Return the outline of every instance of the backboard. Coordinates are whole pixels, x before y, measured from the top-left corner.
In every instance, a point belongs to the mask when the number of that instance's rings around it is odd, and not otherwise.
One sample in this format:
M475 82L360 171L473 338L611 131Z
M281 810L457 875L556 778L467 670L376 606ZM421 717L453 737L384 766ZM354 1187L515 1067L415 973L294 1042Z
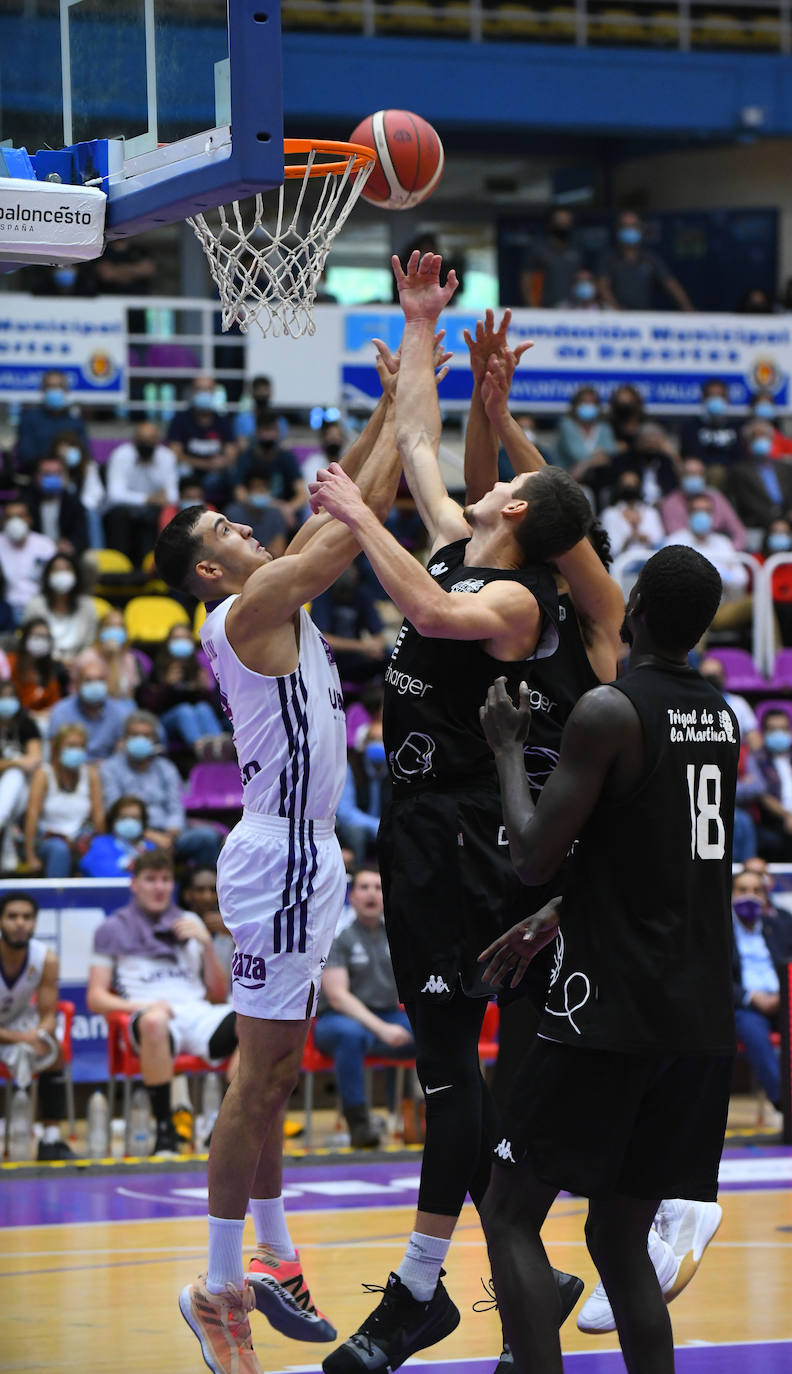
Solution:
M283 176L280 0L188 0L5 0L0 15L0 139L33 155L38 179L97 185L108 194L106 237L125 237L282 184ZM106 149L95 140L109 140Z

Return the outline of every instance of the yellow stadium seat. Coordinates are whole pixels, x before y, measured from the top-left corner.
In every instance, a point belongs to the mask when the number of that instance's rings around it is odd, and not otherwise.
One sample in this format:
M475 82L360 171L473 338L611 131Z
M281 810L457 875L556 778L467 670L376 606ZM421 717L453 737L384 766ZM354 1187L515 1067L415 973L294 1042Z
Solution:
M648 40L655 45L668 45L677 47L679 39L679 25L678 12L674 10L660 10L651 12L646 21Z
M746 35L743 23L731 14L719 12L694 16L691 25L691 42L693 47L746 47Z
M589 36L606 43L643 43L646 37L646 29L642 20L635 14L627 10L615 9L604 9L598 13L589 15Z
M110 602L99 596L92 597L97 616L100 620L109 612L114 609Z
M90 550L90 556L94 561L99 575L131 573L134 571L134 566L128 557L118 550L107 548Z
M184 625L189 627L190 622L186 611L181 605L170 597L141 595L133 597L124 608L124 614L127 633L130 641L141 643L157 643L166 639L174 625Z
M503 40L514 37L525 39L540 39L546 30L542 13L529 7L506 3L490 11L484 11L482 26L484 35L489 38Z
M576 32L576 25L577 19L575 9L563 7L553 7L547 11L544 32L547 37L574 39Z

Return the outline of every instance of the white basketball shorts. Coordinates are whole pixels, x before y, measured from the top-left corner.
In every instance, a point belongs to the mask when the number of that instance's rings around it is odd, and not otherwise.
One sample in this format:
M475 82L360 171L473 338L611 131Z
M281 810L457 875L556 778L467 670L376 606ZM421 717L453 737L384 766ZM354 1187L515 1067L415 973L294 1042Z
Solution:
M167 1022L173 1056L184 1054L195 1056L211 1062L220 1063L222 1059L212 1060L209 1051L209 1042L221 1023L236 1010L228 1003L212 1003L200 999L182 1003L172 1003L173 1016ZM139 1052L138 1017L144 1013L140 1012L133 1015L130 1022L130 1039L135 1050Z
M332 820L294 820L246 811L224 845L218 861L217 884L220 913L236 944L232 968L232 998L235 1009L242 1014L264 1019L302 1020L315 1014L321 978L345 898L347 877Z

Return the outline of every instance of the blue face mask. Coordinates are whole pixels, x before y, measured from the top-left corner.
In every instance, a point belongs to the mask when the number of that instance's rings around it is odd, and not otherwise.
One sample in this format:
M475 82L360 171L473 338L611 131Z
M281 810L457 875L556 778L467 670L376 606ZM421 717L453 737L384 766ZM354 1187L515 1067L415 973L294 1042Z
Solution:
M753 412L757 419L771 420L775 418L776 413L776 409L773 403L768 401L757 402L754 408Z
M594 421L597 417L599 413L599 409L597 405L591 402L581 402L576 406L575 411L576 416L581 422L588 423Z
M792 535L779 531L769 533L767 540L767 547L770 552L777 552L788 551L792 546Z
M176 658L185 659L193 654L194 648L192 641L183 638L179 638L168 641L168 651L170 655Z
M272 501L269 492L250 492L248 498L249 504L255 508L260 509L268 507Z
M634 226L623 226L619 228L617 236L619 242L624 245L635 246L641 242L642 234L641 230Z
M758 436L751 441L750 450L753 456L758 457L765 457L770 454L772 446L772 440L767 436Z
M371 763L380 764L386 762L386 753L384 745L381 740L372 740L367 743L365 750L366 757Z
M713 523L713 517L709 512L703 511L695 511L691 514L689 522L691 530L698 535L705 535L711 531Z
M153 755L155 748L154 742L147 736L136 735L128 738L125 743L125 749L127 754L130 758L139 760L147 758Z
M0 698L0 719L8 719L15 715L19 709L19 702L17 698L13 696L4 696Z
M87 759L87 754L85 749L81 747L74 746L63 749L60 756L60 761L63 766L70 769L77 769L84 765Z
M101 631L100 638L101 642L121 645L126 643L127 637L125 629L121 626L109 626Z
M143 830L142 822L137 818L129 816L119 817L114 823L113 828L113 832L118 838L132 843L141 837Z
M62 388L54 387L49 387L43 393L43 401L45 406L50 409L59 410L65 407L67 398L66 393Z
M74 284L77 277L77 273L76 269L67 267L56 268L53 274L55 283L59 288L66 289L70 289Z
M780 729L769 731L764 737L764 742L767 749L774 753L783 753L788 751L792 745L792 734L788 730Z
M64 483L62 477L58 474L54 473L52 474L43 474L39 480L39 486L42 493L48 495L60 494L64 488Z
M707 397L704 403L705 412L710 416L720 416L726 413L727 407L727 402L721 395L712 395Z
M108 687L106 681L100 680L95 680L82 683L79 689L79 695L82 701L86 704L91 705L103 703L106 699L108 694Z
M82 459L82 451L76 446L69 446L59 451L59 453L68 467L73 468L79 465Z
M589 301L595 298L596 291L596 287L593 282L586 280L582 280L573 284L572 293L574 299L582 301Z
M698 474L685 474L681 480L681 486L683 491L689 495L701 494L705 490L706 484L705 476Z

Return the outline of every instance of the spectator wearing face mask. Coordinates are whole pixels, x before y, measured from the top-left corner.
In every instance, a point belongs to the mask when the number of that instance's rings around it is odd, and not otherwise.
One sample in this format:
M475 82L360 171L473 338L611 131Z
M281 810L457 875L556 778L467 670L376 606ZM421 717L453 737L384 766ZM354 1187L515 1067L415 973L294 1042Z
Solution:
M136 710L127 717L122 744L115 754L101 765L101 776L105 802L109 806L121 795L136 795L146 803L148 814L147 838L173 855L176 860L211 866L215 865L222 841L220 836L212 826L204 824L187 826L183 804L181 778L174 764L162 756L159 741L159 721L150 712Z
M138 691L139 705L159 718L168 740L191 747L201 756L213 753L220 757L226 740L230 743L213 703L217 689L209 684L206 673L198 661L195 642L189 629L184 626L175 626L157 655L151 676Z
M583 265L582 254L574 242L574 217L571 211L561 207L552 209L549 215L544 236L535 240L529 247L525 255L520 278L521 296L523 305L557 308L569 300L573 280Z
M316 474L320 468L327 468L331 462L340 460L344 447L344 434L340 420L323 418L319 429L319 447L309 452L302 458L301 473L304 483L309 484L316 480Z
M608 409L608 421L614 436L617 450L628 449L633 447L640 428L647 418L642 395L636 388L627 383L616 387L610 395Z
M34 479L27 498L33 526L53 541L63 553L80 554L87 548L88 538L86 513L78 495L69 485L65 464L58 454L43 456L36 464Z
M679 456L670 437L660 423L648 420L640 425L629 447L620 449L614 456L609 469L604 469L599 476L604 480L618 481L626 471L634 471L640 476L643 500L651 505L655 505L679 484Z
M123 442L111 451L107 463L107 508L103 519L107 545L126 554L136 566L140 566L145 556L153 547L157 532L160 512L165 505L175 503L178 498L176 458L172 449L161 442L157 426L145 420L136 426L132 440Z
M62 431L69 430L79 435L82 442L88 445L88 437L85 425L81 417L69 403L68 381L66 375L58 370L51 370L43 374L40 402L37 406L23 409L20 419L16 444L16 458L20 471L31 473L38 459L50 451L53 442Z
M662 547L679 544L694 548L711 562L720 574L723 586L723 594L721 604L712 622L711 629L742 629L752 621L753 599L749 591L749 576L745 565L729 557L736 552L732 542L726 535L713 532L713 506L708 495L704 494L691 498L687 527L668 534L662 542Z
M42 760L42 745L40 732L34 720L22 707L12 681L0 682L0 868L5 872L15 872L18 860L14 832L16 824L24 815L27 803L30 779Z
M792 438L788 437L778 426L779 411L773 393L769 391L759 391L752 397L750 405L750 418L765 421L773 426L773 441L771 451L771 458L789 458L792 454Z
M107 674L104 659L91 647L83 651L75 660L73 670L74 692L55 705L50 719L49 732L51 737L70 724L77 724L85 732L87 755L91 760L100 760L108 758L121 738L127 718L134 709L134 701L111 698L108 693Z
M581 268L575 274L572 280L569 299L561 304L560 308L572 310L593 311L598 312L606 308L601 300L598 289L598 284L593 272L586 268Z
M30 873L50 878L66 878L71 876L74 864L89 841L90 833L102 831L104 823L101 787L96 765L89 763L86 746L86 731L82 725L68 724L57 731L51 742L51 762L42 764L33 775L25 818L26 865Z
M655 290L658 288L673 300L679 310L690 312L695 309L683 287L660 258L644 246L645 230L640 217L630 210L619 213L616 226L616 245L601 257L597 271L600 297L610 309L649 311L653 308Z
M52 635L47 622L42 619L34 619L27 622L18 633L18 647L9 651L8 656L12 682L23 708L31 714L40 726L45 725L53 706L66 694L68 681L65 668L54 659Z
M609 538L613 556L632 551L647 553L657 548L664 537L664 530L658 511L643 500L642 495L641 479L637 473L626 471L619 478L613 489L613 502L601 512L599 519Z
M699 665L699 674L713 684L722 695L738 719L741 743L752 750L761 747L762 739L756 714L747 699L741 695L728 691L726 687L726 674L723 664L715 653L702 659Z
M62 464L68 491L77 497L84 512L88 546L92 548L103 548L105 544L101 514L105 503L105 489L98 465L92 457L87 441L75 430L63 430L55 438L46 456L59 459Z
M307 488L297 459L291 451L280 447L278 417L270 412L259 414L254 439L249 448L240 455L234 471L235 495L239 495L239 488L247 489L247 483L250 471L254 466L258 471L266 470L269 476L271 497L281 511L288 529L295 528L307 502Z
M774 613L780 632L781 643L785 646L792 646L792 562L784 562L777 565L771 572L771 593ZM776 517L770 524L764 536L761 554L755 556L762 562L776 554L792 553L792 521L786 517Z
M144 837L148 822L147 810L144 801L134 796L122 796L117 799L107 811L105 830L94 835L87 850L80 859L78 865L80 873L89 878L127 878L137 855L155 846Z
M707 468L700 458L684 458L681 462L679 486L664 497L660 506L660 512L666 534L687 527L690 503L694 496L705 495L711 499L713 515L713 530L728 536L737 550L744 550L746 541L746 530L729 500L718 488L707 484Z
M729 397L727 385L714 377L702 385L699 417L690 417L683 425L681 435L681 451L688 456L700 458L708 468L710 479L716 485L723 485L725 471L740 458L740 442L738 426L733 416L729 415Z
M789 862L792 858L792 723L786 709L773 709L766 712L761 723L762 746L749 757L743 788L745 802L753 802L757 808L756 827L758 854L770 862Z
M52 636L54 657L68 664L82 650L92 645L97 632L98 618L93 599L81 593L79 566L74 558L64 553L57 553L45 567L42 578L42 592L31 599L24 619L39 619L47 622Z
M742 438L746 457L732 466L727 475L726 490L740 517L748 527L766 529L774 518L787 515L792 508L792 464L772 459L773 428L770 422L759 419L749 421L742 429Z
M585 386L578 389L571 398L569 413L560 419L555 445L555 462L572 474L578 481L585 482L589 471L592 467L604 466L608 463L615 449L615 438L609 422L602 414L599 395L594 388Z
M3 514L3 526L0 532L0 565L6 585L6 598L13 611L17 623L21 623L30 600L40 591L43 570L57 551L55 542L47 536L32 529L31 515L25 503L16 499L6 503Z
M169 503L161 508L158 520L158 530L161 531L179 511L195 505L203 506L209 510L215 510L214 506L206 502L200 480L194 474L188 474L179 478L178 483L178 500L174 503Z
M224 389L209 374L195 377L190 404L174 416L168 428L167 439L175 455L183 476L188 472L200 480L206 501L221 505L229 498L232 489L231 470L237 458L237 447L231 422L225 412L226 398Z
M271 377L260 374L250 380L249 393L241 398L240 405L233 422L234 434L236 439L244 444L251 440L255 434L257 418L260 414L273 410L274 400L273 386ZM288 431L288 425L284 418L280 416L279 420L281 439L285 438Z
M129 647L123 612L113 607L100 620L94 648L104 660L109 697L116 699L132 699L140 683L142 674L139 661Z
M734 987L737 1036L756 1075L777 1112L781 1110L781 1077L778 1051L772 1043L771 1034L777 1029L780 1006L780 969L792 959L792 915L774 907L768 900L763 880L759 873L745 869L733 877L732 902L734 941Z
M248 470L246 482L237 486L235 500L226 506L225 513L229 521L250 526L254 539L275 557L280 556L286 548L287 527L282 511L273 499L270 469L265 464L254 463Z

